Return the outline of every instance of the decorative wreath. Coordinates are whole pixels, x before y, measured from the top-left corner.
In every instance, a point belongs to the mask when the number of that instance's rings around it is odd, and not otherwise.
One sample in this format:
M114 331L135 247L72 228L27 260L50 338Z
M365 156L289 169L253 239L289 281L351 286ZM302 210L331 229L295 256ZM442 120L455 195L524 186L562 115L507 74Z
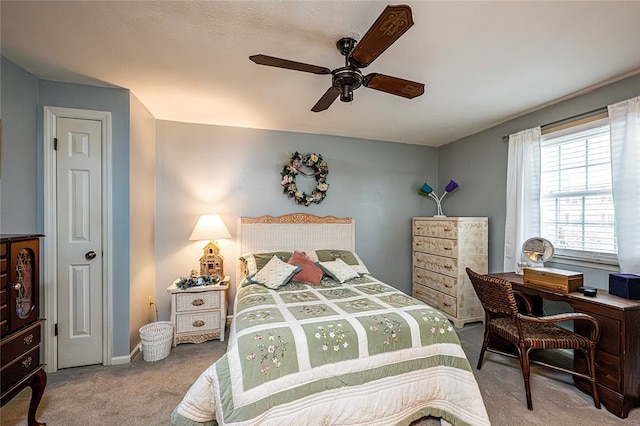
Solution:
M289 198L293 198L297 204L308 206L312 203L318 204L322 202L330 185L325 181L329 172L327 163L323 159L321 155L313 153L309 154L302 154L295 152L291 158L290 162L284 166L282 173L281 171L283 191ZM308 178L315 178L316 182L316 187L311 194L304 193L298 189L295 181L298 174ZM299 169L304 166L314 169L312 173L306 173Z

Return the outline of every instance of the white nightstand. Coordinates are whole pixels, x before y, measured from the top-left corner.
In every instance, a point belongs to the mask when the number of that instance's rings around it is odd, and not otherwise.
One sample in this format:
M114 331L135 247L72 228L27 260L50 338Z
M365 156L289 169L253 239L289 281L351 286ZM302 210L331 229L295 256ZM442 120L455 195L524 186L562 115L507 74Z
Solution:
M182 290L176 286L177 279L166 291L171 294L171 321L175 328L173 346L182 343L201 343L208 340L217 339L224 341L227 308L226 297L226 291L229 286L229 277L225 276L219 284L206 286L195 286Z

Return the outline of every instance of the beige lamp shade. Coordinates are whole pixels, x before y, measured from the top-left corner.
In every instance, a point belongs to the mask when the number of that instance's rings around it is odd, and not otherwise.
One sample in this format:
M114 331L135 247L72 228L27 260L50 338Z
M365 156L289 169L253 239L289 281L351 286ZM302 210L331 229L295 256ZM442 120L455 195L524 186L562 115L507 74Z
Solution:
M231 238L231 235L221 218L220 215L214 214L208 214L200 216L188 240L214 240Z

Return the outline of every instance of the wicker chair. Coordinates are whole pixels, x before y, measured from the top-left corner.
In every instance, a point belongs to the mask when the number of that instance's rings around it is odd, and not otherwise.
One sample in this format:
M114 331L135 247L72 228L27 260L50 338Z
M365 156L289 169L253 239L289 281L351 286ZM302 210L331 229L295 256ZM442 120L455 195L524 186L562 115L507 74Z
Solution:
M595 373L595 348L600 336L600 327L595 317L582 313L571 313L540 317L531 316L532 304L524 294L513 290L510 282L485 275L478 274L466 267L467 273L484 309L486 318L484 339L479 358L477 369L481 369L485 352L489 351L512 357L519 357L525 385L528 409L533 410L530 385L530 364L533 362L583 378L591 382L595 407L600 408ZM530 360L530 351L536 349L569 349L580 350L587 359L588 374L578 372L544 362ZM555 323L569 320L584 320L592 322L591 335L586 337L561 327ZM489 348L488 345L492 336L496 336L514 345L517 349L518 355L494 348ZM519 313L515 295L521 296L528 314Z

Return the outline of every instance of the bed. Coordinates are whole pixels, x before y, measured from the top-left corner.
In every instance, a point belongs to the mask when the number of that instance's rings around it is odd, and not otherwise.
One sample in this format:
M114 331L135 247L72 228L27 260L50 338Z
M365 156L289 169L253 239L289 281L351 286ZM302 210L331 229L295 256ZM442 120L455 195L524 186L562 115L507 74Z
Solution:
M395 289L372 276L355 250L355 221L350 218L320 217L301 213L279 217L239 218L237 231L242 255L227 353L201 374L172 413L171 422L175 425L305 425L409 425L412 421L429 416L441 418L441 423L459 425L490 425L478 386L454 328L441 312Z

